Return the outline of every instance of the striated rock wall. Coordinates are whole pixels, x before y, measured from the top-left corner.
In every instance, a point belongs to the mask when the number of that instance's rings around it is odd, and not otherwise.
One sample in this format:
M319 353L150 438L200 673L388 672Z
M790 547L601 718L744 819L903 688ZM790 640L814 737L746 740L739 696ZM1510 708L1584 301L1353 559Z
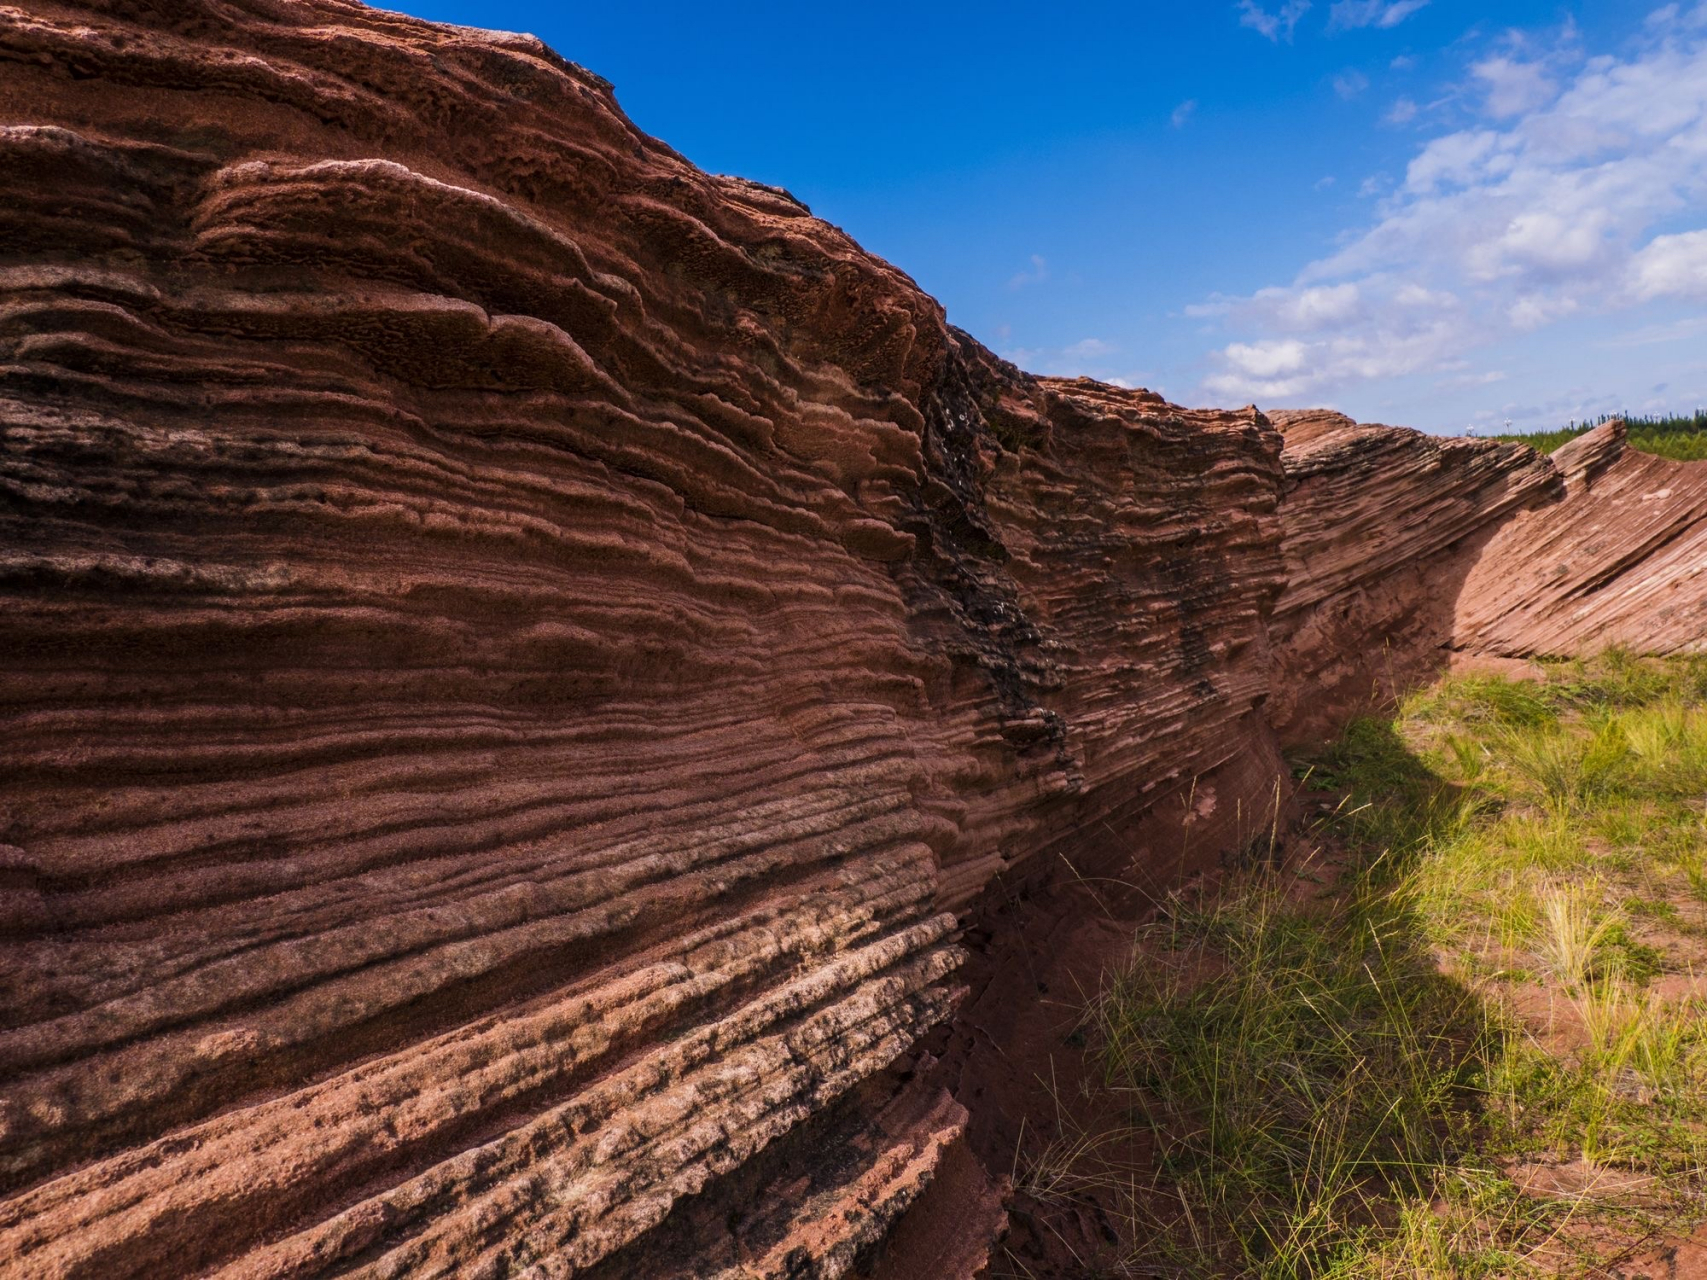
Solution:
M1455 636L1458 602L1466 578L1490 538L1514 513L1559 499L1563 489L1550 462L1526 447L1490 441L1433 437L1403 428L1355 423L1341 414L1317 411L1275 411L1269 417L1284 435L1286 484L1284 550L1288 583L1276 606L1270 628L1276 651L1270 719L1288 741L1320 739L1353 711L1378 703L1442 669Z
M1624 424L1611 421L1544 458L1524 446L1487 440L1437 438L1406 429L1360 424L1326 411L1275 411L1267 416L1284 434L1283 542L1288 581L1269 624L1275 652L1271 721L1285 741L1317 739L1352 712L1381 702L1458 662L1588 654L1616 644L1647 653L1707 652L1707 464L1674 461L1626 450Z
M1257 413L1186 413L1145 394L1030 380L948 328L936 303L782 193L700 173L624 119L604 84L530 40L436 27L341 3L161 3L0 8L0 499L4 872L0 1255L18 1275L566 1274L596 1264L653 1276L674 1248L684 1274L839 1274L932 1175L966 1122L951 1098L874 1079L960 997L955 911L1093 821L1118 824L1181 780L1257 749L1236 731L1265 687L1263 615L1278 586L1279 442ZM638 1246L679 1201L736 1172L771 1188L807 1151L808 1187L730 1195L740 1217L688 1215Z
M1676 649L1699 637L1701 490L1627 459L1554 466L1520 449L1170 405L1147 393L1024 375L946 324L939 305L781 191L703 173L625 120L605 83L528 38L437 26L333 0L39 0L0 8L0 909L0 1274L26 1276L838 1276L872 1263L893 1231L891 1275L971 1273L1004 1223L1000 1184L1016 1114L984 1083L1032 1084L1029 1060L990 1036L1022 1038L1041 984L1027 948L1071 938L1078 883L1118 883L1138 898L1260 838L1281 803L1279 741L1368 698L1370 637L1427 661L1482 640L1505 654L1619 638ZM1549 574L1581 494L1607 522L1646 499L1650 532L1584 546L1568 580ZM1506 544L1534 578L1519 613L1482 618L1481 564ZM1617 628L1558 619L1599 599L1618 600Z
M1614 644L1647 653L1707 652L1707 463L1674 461L1625 449L1625 425L1616 419L1570 442L1551 456L1566 491L1563 500L1523 514L1502 527L1468 577L1455 619L1454 646L1512 657L1595 652Z

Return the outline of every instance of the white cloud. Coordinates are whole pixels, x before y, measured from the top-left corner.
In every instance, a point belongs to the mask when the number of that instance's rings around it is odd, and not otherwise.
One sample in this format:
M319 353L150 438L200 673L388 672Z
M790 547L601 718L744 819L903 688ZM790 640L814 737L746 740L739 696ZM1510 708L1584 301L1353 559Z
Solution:
M1181 103L1173 109L1170 117L1172 126L1177 129L1185 125L1197 109L1198 103L1196 99L1190 99Z
M1444 185L1468 186L1510 168L1509 140L1492 130L1455 132L1429 142L1407 167L1405 187L1410 193L1427 194Z
M1553 296L1543 293L1521 296L1507 308L1507 316L1512 328L1518 332L1529 332L1577 313L1580 308L1578 301L1570 297Z
M1031 270L1018 272L1008 280L1009 290L1016 290L1032 284L1042 283L1050 278L1046 259L1040 255L1034 254L1030 256Z
M1502 38L1506 53L1474 61L1474 74L1498 127L1469 127L1431 139L1415 153L1397 190L1376 174L1362 191L1377 198L1373 223L1342 239L1335 252L1302 268L1292 283L1237 298L1215 298L1203 312L1227 334L1202 388L1218 401L1316 402L1372 381L1416 374L1477 377L1476 357L1496 344L1572 317L1611 316L1654 300L1707 300L1707 24L1685 25L1706 4L1668 16L1618 57L1573 53L1567 31L1564 50L1539 53L1509 35Z
M1247 298L1215 298L1206 303L1189 305L1184 310L1187 317L1225 319L1237 324L1279 328L1305 333L1341 327L1363 316L1363 299L1361 286L1351 283L1303 288L1272 288L1261 290Z
M1336 179L1334 175L1325 175L1313 184L1313 189L1319 191L1327 190L1335 185Z
M1649 27L1661 29L1676 28L1686 29L1707 27L1707 2L1697 4L1686 13L1681 3L1671 3L1651 12L1645 20Z
M1353 99L1369 88L1369 78L1354 68L1340 73L1333 78L1332 84L1337 95L1344 100Z
M1432 290L1408 280L1392 291L1392 301L1398 306L1410 308L1432 308L1439 309L1458 305L1460 300L1453 292Z
M1062 354L1072 359L1091 359L1112 353L1117 349L1106 341L1093 337L1087 337L1065 348Z
M1531 111L1549 101L1557 91L1557 86L1540 62L1519 62L1503 55L1490 58L1473 65L1471 69L1474 76L1483 83L1486 109L1490 115L1502 119Z
M1240 14L1239 24L1254 30L1269 40L1278 42L1282 38L1290 42L1297 24L1302 17L1311 7L1310 0L1284 0L1277 11L1272 13L1263 5L1253 0L1239 0L1235 7Z
M1358 284L1347 283L1331 286L1319 286L1296 291L1276 291L1283 295L1276 311L1282 322L1296 329L1313 330L1340 325L1357 317L1360 313L1361 294Z
M1415 101L1407 97L1401 97L1395 100L1383 117L1384 122L1393 125L1403 125L1413 120L1419 114L1419 108Z
M1239 373L1255 379L1270 379L1303 372L1310 354L1310 348L1300 341L1293 339L1280 340L1266 340L1252 344L1232 343L1223 353L1229 365Z
M1502 237L1474 247L1468 259L1475 274L1489 276L1525 274L1547 276L1575 274L1590 266L1615 249L1607 237L1612 219L1606 210L1582 207L1565 214L1546 208L1523 210L1511 219Z
M1403 72L1414 68L1417 64L1417 57L1410 55L1400 55L1393 58L1389 65L1391 70Z
M1371 27L1384 28L1394 27L1412 14L1425 7L1429 0L1337 0L1330 13L1330 27L1351 29Z
M1328 387L1454 367L1455 344L1465 320L1461 307L1406 308L1393 305L1394 281L1370 281L1359 290L1359 305L1336 324L1328 314L1317 313L1313 330L1300 326L1293 334L1227 344L1217 356L1218 370L1204 380L1205 389L1216 399L1267 402L1319 399Z
M1691 297L1707 300L1707 229L1683 233L1657 236L1635 256L1631 264L1631 290L1638 299L1645 300L1668 296Z

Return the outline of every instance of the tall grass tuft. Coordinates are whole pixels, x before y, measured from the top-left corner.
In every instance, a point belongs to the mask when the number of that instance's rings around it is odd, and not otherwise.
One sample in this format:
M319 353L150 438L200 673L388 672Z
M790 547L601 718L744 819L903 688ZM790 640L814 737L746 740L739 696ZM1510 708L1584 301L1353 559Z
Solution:
M1641 762L1643 775L1649 786L1677 796L1693 798L1707 795L1707 710L1670 696L1651 705L1621 714L1617 722L1635 756Z
M1587 805L1615 793L1624 779L1631 748L1618 721L1608 721L1587 735L1568 728L1504 732L1496 741L1505 765L1536 802L1557 814L1580 813Z
M1549 886L1539 897L1540 929L1535 951L1554 976L1569 990L1579 989L1595 971L1607 945L1614 937L1620 921L1602 908L1603 887L1597 880L1584 883L1560 883Z

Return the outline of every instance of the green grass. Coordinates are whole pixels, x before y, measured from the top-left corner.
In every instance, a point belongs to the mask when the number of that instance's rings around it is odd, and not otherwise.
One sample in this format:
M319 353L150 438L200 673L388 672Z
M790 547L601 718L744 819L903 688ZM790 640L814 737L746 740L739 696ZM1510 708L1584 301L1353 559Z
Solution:
M1476 999L1417 952L1403 907L1368 878L1335 911L1302 909L1290 899L1284 878L1262 875L1200 910L1180 909L1151 938L1150 962L1132 969L1110 987L1099 1014L1109 1086L1129 1093L1159 1141L1159 1165L1186 1211L1151 1239L1159 1260L1190 1271L1302 1275L1341 1272L1347 1245L1380 1229L1383 1205L1432 1200L1438 1167L1455 1167L1474 1139L1473 1078L1464 1067L1490 1032Z
M1545 683L1453 679L1408 700L1392 721L1362 720L1299 770L1339 802L1317 834L1327 852L1310 866L1250 870L1211 892L1179 895L1140 939L1139 960L1111 981L1091 1015L1107 1088L1154 1147L1154 1169L1127 1176L1131 1274L1292 1277L1592 1275L1656 1237L1707 1220L1707 988L1694 986L1695 967L1707 963L1707 661L1647 662L1614 652L1592 663L1552 663ZM1539 1166L1616 1184L1530 1190L1523 1171ZM1071 1196L1073 1160L1057 1161L1049 1193Z
M1694 415L1663 417L1626 416L1628 446L1635 450L1683 461L1707 460L1707 413L1698 410ZM1526 434L1500 434L1491 438L1527 444L1543 453L1552 453L1565 444L1608 420L1608 416L1602 416L1596 424L1575 424L1559 430Z

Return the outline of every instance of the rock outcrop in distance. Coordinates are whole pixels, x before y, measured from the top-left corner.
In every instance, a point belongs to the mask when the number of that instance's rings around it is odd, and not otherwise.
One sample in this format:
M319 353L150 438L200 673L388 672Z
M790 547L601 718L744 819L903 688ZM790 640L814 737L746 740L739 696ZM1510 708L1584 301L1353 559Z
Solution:
M1014 905L1058 882L1164 886L1251 844L1273 820L1286 776L1278 748L1462 653L1568 653L1621 641L1664 652L1701 646L1707 486L1701 467L1627 455L1608 427L1558 457L1305 415L1183 410L1145 392L1025 375L949 325L933 299L780 190L701 172L623 117L606 83L529 38L434 25L335 0L37 0L0 9L0 1189L0 1273L34 1277L779 1277L974 1273L1003 1226L1006 1120L984 1089L975 1010L1038 1000L1010 958L1063 919L1015 928Z

